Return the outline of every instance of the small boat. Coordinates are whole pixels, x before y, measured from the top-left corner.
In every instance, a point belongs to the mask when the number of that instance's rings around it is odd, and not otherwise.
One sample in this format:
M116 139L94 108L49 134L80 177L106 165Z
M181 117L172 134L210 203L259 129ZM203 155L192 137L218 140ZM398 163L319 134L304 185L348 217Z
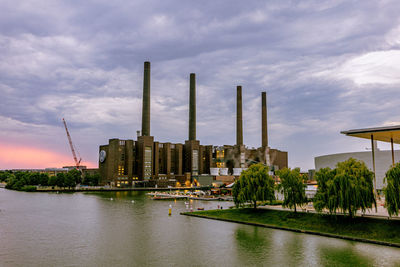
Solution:
M197 208L197 210L204 210L204 207L199 208L201 207Z

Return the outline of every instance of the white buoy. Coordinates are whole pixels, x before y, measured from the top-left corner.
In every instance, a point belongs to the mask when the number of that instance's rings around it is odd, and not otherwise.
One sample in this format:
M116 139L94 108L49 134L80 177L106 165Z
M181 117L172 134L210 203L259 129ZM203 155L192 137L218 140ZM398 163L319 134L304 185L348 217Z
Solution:
M113 201L113 198L110 198L111 201Z
M133 200L130 202L134 203L136 201Z

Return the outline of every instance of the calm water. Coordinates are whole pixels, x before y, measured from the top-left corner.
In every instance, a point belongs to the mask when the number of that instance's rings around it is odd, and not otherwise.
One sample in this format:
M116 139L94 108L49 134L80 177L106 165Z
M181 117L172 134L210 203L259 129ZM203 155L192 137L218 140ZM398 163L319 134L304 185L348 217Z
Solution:
M197 218L179 215L180 211L186 211L185 201L152 201L142 192L78 193L70 194L41 193L26 193L0 189L0 266L192 266L400 266L400 249L302 234ZM192 201L194 208L201 207L210 208L222 204L218 202ZM168 205L173 205L173 216L168 216ZM222 203L226 207L233 203Z

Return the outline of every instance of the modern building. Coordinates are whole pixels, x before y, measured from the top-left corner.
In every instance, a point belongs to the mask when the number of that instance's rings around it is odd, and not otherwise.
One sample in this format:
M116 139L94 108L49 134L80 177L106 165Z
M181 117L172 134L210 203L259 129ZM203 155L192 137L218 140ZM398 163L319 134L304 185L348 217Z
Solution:
M188 139L183 143L161 143L156 141L150 133L150 62L144 62L144 69L142 120L142 131L135 140L110 139L108 144L99 146L99 172L101 176L101 183L119 187L144 185L149 186L165 186L190 185L197 182L200 184L210 180L210 175L215 180L219 176L229 176L233 178L239 176L242 170L254 163L260 162L269 166L276 170L287 166L287 152L271 149L268 146L266 92L262 92L262 147L255 149L248 149L243 143L242 110L242 87L237 85L237 125L236 130L237 140L236 145L215 146L209 145L202 145L196 137L196 75L191 72L189 86L190 93L189 102L189 120Z
M315 158L315 165L316 171L326 167L335 168L338 162L341 162L353 158L364 162L370 170L375 173L375 177L374 188L379 191L382 190L385 185L384 178L387 171L396 163L396 159L400 159L400 151L395 151L393 148L393 143L400 144L400 125L392 126L357 129L340 132L348 136L372 140L371 141L371 151L343 153L320 156ZM383 151L378 149L377 141L391 143L391 150L387 150Z

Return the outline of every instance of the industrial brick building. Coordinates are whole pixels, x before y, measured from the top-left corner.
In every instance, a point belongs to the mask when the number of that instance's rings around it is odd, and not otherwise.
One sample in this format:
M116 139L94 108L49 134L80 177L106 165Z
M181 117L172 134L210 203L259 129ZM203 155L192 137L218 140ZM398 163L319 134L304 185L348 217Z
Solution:
M196 139L196 78L194 73L190 73L189 126L188 140L183 144L179 143L158 143L150 133L150 62L144 62L144 68L142 123L142 130L136 140L130 140L110 139L108 144L99 146L99 172L101 176L101 183L119 187L126 187L143 185L148 186L170 186L188 185L195 183L203 177L208 177L212 176L214 180L222 176L229 176L233 178L239 176L241 171L254 163L260 162L269 166L276 170L287 167L287 152L268 148L267 119L266 92L262 92L262 147L255 149L248 149L243 143L242 110L242 87L237 85L237 127L236 132L237 140L236 145L215 146L209 145L201 145L200 141Z

